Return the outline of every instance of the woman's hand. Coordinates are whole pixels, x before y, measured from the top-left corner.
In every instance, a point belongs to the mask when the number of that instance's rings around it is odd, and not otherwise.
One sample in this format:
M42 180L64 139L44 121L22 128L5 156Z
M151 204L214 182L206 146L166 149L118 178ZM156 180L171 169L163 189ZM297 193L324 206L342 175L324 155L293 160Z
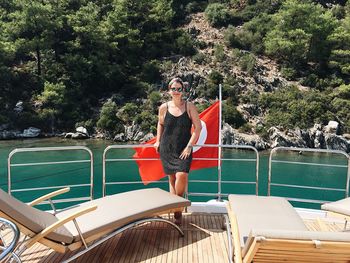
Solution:
M154 143L154 147L157 153L159 152L159 148L160 142L158 141Z
M180 156L178 157L181 159L187 159L190 155L192 151L192 146L189 145L188 144L182 152Z

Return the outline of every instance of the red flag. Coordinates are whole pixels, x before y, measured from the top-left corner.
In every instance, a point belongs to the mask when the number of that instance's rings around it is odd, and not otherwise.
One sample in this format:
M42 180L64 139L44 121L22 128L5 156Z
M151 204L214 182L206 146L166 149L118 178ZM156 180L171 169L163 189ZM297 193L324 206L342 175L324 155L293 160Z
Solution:
M201 132L196 144L198 145L213 144L218 144L219 136L219 101L218 101L212 105L202 112L199 116L201 120L202 128ZM193 158L218 158L218 147L205 147L195 146L193 149ZM191 166L191 170L195 170L197 169L213 167L218 165L218 160L193 160Z
M147 184L152 181L157 181L165 176L159 156L154 147L146 147L142 148L134 148L136 152L133 157L135 158L139 168L140 175L144 184ZM219 101L218 101L202 112L199 116L201 120L202 128L201 133L196 144L200 145L211 144L218 144L219 130ZM218 147L205 147L197 146L193 148L193 158L218 158ZM218 160L193 160L191 166L191 170L213 167L218 165ZM144 143L151 145L155 144L156 138L154 138ZM152 159L150 160L137 160L140 159ZM157 158L159 160L152 160Z

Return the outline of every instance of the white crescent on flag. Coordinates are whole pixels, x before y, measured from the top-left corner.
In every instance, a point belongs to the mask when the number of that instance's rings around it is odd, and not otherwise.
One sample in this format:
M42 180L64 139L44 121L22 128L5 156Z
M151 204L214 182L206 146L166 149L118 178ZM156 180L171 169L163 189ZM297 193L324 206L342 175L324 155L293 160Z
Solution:
M201 145L205 144L207 137L207 129L206 124L203 120L199 120L201 121L202 128L198 139L196 143L197 145ZM193 149L193 153L197 151L202 147L198 146L195 146Z

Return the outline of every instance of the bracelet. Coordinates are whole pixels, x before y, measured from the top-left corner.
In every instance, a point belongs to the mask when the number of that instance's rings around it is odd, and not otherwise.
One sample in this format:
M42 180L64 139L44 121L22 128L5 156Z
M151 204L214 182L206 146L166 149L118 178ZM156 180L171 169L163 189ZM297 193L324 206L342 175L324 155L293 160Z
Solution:
M188 145L185 147L191 148L192 150L193 146L192 145Z

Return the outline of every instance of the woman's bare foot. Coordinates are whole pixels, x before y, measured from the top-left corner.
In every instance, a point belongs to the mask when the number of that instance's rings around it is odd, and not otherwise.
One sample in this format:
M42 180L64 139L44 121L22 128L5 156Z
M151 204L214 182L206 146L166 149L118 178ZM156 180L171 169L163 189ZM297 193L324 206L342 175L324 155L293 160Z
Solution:
M179 212L174 212L175 224L177 225L181 225L182 221L182 212L178 211Z

